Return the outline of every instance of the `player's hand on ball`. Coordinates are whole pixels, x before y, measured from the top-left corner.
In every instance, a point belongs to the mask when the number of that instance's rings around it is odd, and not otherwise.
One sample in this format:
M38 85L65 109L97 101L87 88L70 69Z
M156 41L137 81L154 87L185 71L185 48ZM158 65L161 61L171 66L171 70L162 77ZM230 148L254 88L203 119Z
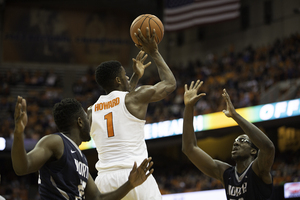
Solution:
M153 29L153 31L152 35L150 35L150 31L148 26L146 29L146 37L144 37L140 29L138 29L138 33L136 33L134 34L137 39L139 43L140 44L135 44L139 49L145 51L147 54L152 55L157 51L158 51L158 46L155 39L157 37L156 34L155 29Z

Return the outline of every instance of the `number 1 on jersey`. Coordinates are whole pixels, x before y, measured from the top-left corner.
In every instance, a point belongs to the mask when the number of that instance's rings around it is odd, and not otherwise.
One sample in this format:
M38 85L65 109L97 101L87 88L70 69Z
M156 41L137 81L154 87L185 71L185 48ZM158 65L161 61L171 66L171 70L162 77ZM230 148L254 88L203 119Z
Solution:
M106 115L104 117L107 122L107 129L108 137L113 137L114 135L113 125L112 116L112 112L111 112Z

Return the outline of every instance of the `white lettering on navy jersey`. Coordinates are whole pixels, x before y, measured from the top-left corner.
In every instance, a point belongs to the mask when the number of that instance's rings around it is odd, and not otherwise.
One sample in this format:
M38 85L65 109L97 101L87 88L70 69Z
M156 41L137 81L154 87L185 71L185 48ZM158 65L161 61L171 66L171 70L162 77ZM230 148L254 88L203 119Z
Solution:
M75 163L76 167L76 170L79 174L80 175L86 178L87 180L89 176L89 169L87 165L86 164L79 161L74 158Z
M247 182L246 182L240 187L239 187L228 185L228 191L230 196L235 196L237 197L241 195L242 194L246 193L247 191Z

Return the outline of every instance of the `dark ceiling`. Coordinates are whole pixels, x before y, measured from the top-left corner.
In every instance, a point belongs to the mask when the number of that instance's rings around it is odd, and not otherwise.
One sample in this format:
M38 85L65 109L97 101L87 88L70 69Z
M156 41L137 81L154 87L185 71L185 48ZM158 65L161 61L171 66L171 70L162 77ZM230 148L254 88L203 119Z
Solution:
M12 5L24 6L33 7L52 8L65 9L77 9L84 10L82 9L97 10L114 10L117 12L125 12L129 13L133 16L137 16L141 14L153 14L159 17L162 17L163 7L164 0L83 0L25 0L27 1L21 0L0 0L0 5L2 1L2 7Z

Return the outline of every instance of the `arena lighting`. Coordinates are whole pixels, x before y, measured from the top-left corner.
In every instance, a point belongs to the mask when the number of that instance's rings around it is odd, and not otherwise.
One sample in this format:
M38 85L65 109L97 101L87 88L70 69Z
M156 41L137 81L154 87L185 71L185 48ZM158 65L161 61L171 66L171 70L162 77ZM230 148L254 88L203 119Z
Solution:
M225 189L217 189L213 190L209 190L196 192L192 192L182 193L172 194L162 195L162 200L200 200L198 199L205 200L226 200L226 194Z
M288 199L291 198L299 198L300 196L300 182L291 182L289 183L285 183L284 186L284 198Z
M6 147L6 142L5 138L1 137L0 138L0 151L3 151Z
M236 109L238 113L244 117L247 120L253 123L272 120L276 119L280 119L289 117L300 116L300 98L291 100L261 105ZM160 138L173 136L182 134L183 120L182 118L179 119L171 120L155 123L145 125L145 139L148 140ZM223 112L216 112L211 114L199 115L194 117L194 126L195 132L217 129L229 127L233 126L237 126L236 122L230 118L227 118ZM88 149L96 147L92 139L91 141L82 143L80 146L81 151L82 150Z

